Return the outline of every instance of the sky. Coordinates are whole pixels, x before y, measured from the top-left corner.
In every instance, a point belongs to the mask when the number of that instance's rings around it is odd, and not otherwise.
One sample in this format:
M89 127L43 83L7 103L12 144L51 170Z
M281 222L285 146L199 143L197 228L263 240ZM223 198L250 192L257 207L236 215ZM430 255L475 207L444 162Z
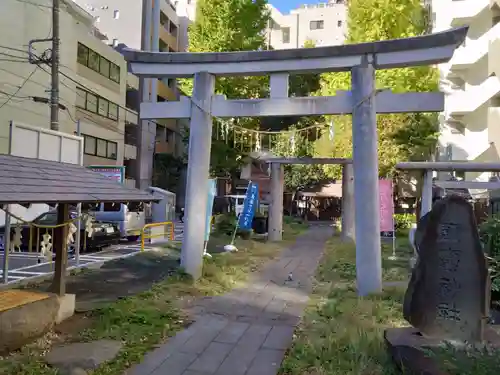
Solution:
M320 0L269 0L270 5L271 4L283 13L288 13L290 10L295 9L299 6L303 4L313 4L321 2ZM327 0L323 0L324 3Z

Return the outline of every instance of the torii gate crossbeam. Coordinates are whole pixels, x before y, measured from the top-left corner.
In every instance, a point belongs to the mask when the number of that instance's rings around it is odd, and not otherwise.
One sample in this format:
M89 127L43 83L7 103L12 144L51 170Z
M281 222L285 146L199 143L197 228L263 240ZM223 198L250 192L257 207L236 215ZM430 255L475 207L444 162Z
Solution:
M205 213L199 207L206 207L207 197L204 187L209 176L209 167L212 130L212 116L252 115L257 116L278 116L297 113L297 107L302 115L353 113L353 159L354 179L357 288L360 295L365 295L382 290L381 252L379 210L376 113L424 111L442 111L442 93L411 93L413 99L409 103L407 94L382 93L375 90L375 70L437 64L449 61L457 47L464 41L469 27L462 27L419 37L349 45L285 50L215 53L164 53L127 50L123 52L129 63L131 72L141 78L166 78L194 77L194 89L192 98L173 103L142 103L140 110L140 119L157 118L190 118L189 162L186 195L186 215L185 238L182 248L182 264L186 271L196 278L201 275L204 237L201 228L205 227ZM288 98L288 74L351 71L352 94L329 98ZM258 101L227 101L214 95L215 76L247 76L252 75L271 75L271 98Z

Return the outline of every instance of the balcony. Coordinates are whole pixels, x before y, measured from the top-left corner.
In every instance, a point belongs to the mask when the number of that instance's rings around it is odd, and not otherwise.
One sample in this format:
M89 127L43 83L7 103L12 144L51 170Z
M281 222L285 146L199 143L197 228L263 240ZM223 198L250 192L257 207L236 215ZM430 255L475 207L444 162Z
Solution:
M467 24L469 24L473 18L477 17L482 11L489 9L490 5L490 0L453 0L450 10L452 17L452 21L451 23L452 27L455 27Z
M500 149L500 107L490 107L488 110L488 138L489 142L495 143L496 147Z
M158 85L157 94L161 97L166 99L167 100L172 101L176 101L177 99L176 93L174 91L171 87L167 86L164 81L160 80L158 80Z
M465 45L456 50L450 62L451 70L460 70L469 68L480 60L484 56L489 53L490 50L494 45L496 50L500 49L500 43L494 43L500 41L500 23L494 26L476 40L468 40ZM500 60L495 60L488 57L490 63L496 61L498 65Z
M500 78L500 37L491 41L489 46L488 59L488 71L489 75L495 75ZM499 26L500 24L497 24L495 27Z
M128 144L124 144L124 159L137 159L137 147L133 145Z
M138 116L137 112L127 109L125 112L125 121L127 124L138 125Z
M175 51L178 51L178 41L176 37L170 33L167 29L165 25L160 25L159 35L160 39L164 42L171 48Z
M462 91L457 91L448 97L447 108L451 117L459 116L463 116L473 112L500 92L500 79L494 76L491 76L477 86L471 86Z

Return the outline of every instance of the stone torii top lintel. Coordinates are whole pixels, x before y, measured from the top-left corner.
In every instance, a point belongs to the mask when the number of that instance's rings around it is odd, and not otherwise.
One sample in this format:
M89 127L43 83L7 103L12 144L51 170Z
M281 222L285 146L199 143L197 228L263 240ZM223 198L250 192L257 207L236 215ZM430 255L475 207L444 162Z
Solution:
M333 71L349 71L355 66L361 65L364 56L369 56L376 69L385 69L424 65L439 64L447 61L452 57L454 51L464 40L468 30L468 25L440 32L416 37L345 45L323 47L257 51L185 53L154 52L126 49L121 52L129 63L131 73L143 78L188 78L199 72L204 71L218 76L257 75L285 72L294 74L303 73L319 73Z

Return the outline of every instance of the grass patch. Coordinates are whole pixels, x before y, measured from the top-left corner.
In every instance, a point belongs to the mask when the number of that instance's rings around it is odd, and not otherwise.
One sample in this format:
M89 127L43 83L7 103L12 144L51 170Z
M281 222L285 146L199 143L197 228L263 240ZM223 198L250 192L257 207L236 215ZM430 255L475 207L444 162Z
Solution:
M281 367L280 374L285 375L396 375L394 369L386 352L383 340L383 332L386 327L404 325L401 306L405 288L398 287L386 288L382 294L361 298L357 296L355 285L356 272L355 265L355 248L353 244L344 244L336 236L327 245L325 255L317 272L315 286L310 305L300 326L296 331L294 342ZM383 245L383 278L387 281L406 281L408 277L408 260L411 253L407 247L398 247L397 254L400 258L396 261L387 260L392 252L392 246ZM401 239L402 244L406 239Z
M229 254L214 254L213 258L206 258L202 278L195 282L180 272L155 285L147 292L115 302L87 316L78 318L87 320L86 328L72 335L59 335L52 332L43 338L6 357L0 359L0 375L57 375L56 370L47 366L42 357L52 345L70 341L89 341L99 339L111 339L123 342L124 347L116 358L92 373L94 375L120 375L133 364L141 361L144 355L156 345L162 342L190 323L175 302L184 297L194 297L221 294L244 283L251 272L256 270L263 264L278 255L307 226L295 221L285 224L284 241L278 244L238 239L235 244L240 251ZM213 235L208 250L228 243L231 238Z

